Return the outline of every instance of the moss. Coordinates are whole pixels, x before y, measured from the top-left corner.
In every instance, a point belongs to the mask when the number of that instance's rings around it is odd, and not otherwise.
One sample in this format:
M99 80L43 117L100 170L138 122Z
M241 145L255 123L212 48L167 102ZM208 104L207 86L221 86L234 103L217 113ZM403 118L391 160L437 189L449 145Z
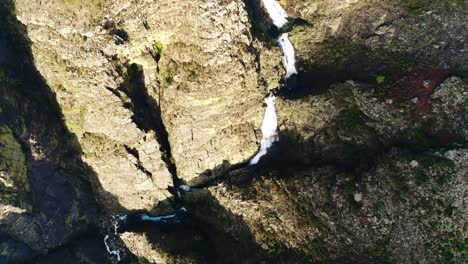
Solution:
M364 121L362 112L356 107L351 107L349 108L344 110L340 112L338 116L336 117L336 121L338 128L338 129L347 131L352 133L357 132L362 129L366 129Z
M427 182L428 182L429 178L428 174L423 171L419 170L416 172L415 179L415 183L418 185L422 185Z
M394 198L398 200L399 199L401 198L409 192L409 188L407 184L407 179L403 176L403 172L402 170L398 165L398 164L402 158L401 156L399 157L390 157L385 159L387 160L383 161L382 162L387 165L384 169L386 176L387 174L391 181L392 188L395 192L395 194ZM403 158L404 163L407 160Z
M27 170L26 159L21 145L15 138L11 129L4 126L0 126L0 171L4 171L9 177L4 179L6 184L0 184L0 200L2 203L11 204L27 209L29 208L29 204L27 201L27 193L29 190L29 183L27 175Z
M383 84L385 81L385 76L381 75L378 75L376 78L376 82L379 84Z
M128 155L125 149L124 145L109 138L105 135L101 134L97 134L85 133L83 136L81 143L86 152L85 151L86 156L91 157L100 157L104 155L112 154L124 157Z
M151 262L146 259L146 258L142 256L138 256L138 263L141 264L150 264Z
M153 43L151 53L152 56L158 63L160 59L163 51L163 46L162 42L155 40Z
M65 220L66 225L67 227L72 228L72 226L73 220L71 216L67 216Z
M432 132L436 126L436 123L434 119L428 119L422 122L420 121L414 120L414 124L412 127L408 128L403 131L396 137L395 141L396 145L401 145L415 152L418 152L426 150L437 145L432 135Z
M468 258L468 248L466 244L464 243L456 242L456 238L448 236L450 237L448 237L444 239L442 239L440 244L438 245L437 254L443 257L444 261L444 263L452 264L459 263L465 263Z
M131 81L136 77L140 76L143 72L143 66L139 64L135 63L129 63L126 68L127 70L125 74L125 79L129 81Z
M385 252L379 249L375 250L377 251L370 252L368 253L369 263L373 263L386 264L394 263L396 262L392 260L391 253L389 252Z
M414 15L418 15L422 13L423 11L429 7L430 3L430 1L424 0L399 0L400 4L405 7L408 11L410 13Z
M356 186L356 179L355 177L351 177L346 181L342 187L343 189L343 194L346 198L349 204L349 208L353 213L357 213L359 208L362 206L354 200L354 195L357 191Z
M347 168L358 170L370 168L375 160L375 156L380 152L383 146L379 140L375 130L367 125L368 119L355 105L351 105L340 112L334 121L334 125L323 133L326 134L327 148L324 158Z
M468 6L466 1L464 0L448 0L448 2L453 3L457 6L463 8L461 9L466 10Z
M81 134L82 128L81 130L81 125L76 123L69 120L65 120L67 128L68 128L70 132L75 134L77 135Z

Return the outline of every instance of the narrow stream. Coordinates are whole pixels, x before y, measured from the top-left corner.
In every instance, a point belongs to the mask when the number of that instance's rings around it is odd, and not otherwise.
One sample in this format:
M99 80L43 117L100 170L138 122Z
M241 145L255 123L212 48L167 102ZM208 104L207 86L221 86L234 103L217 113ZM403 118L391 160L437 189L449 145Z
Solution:
M270 93L265 100L267 107L265 111L263 122L261 127L262 135L260 148L257 154L250 160L249 165L254 165L258 163L261 157L267 154L267 151L274 143L279 141L277 125L277 118L275 104L275 97ZM283 66L286 72L285 79L289 78L292 74L298 74L295 65L295 51L293 46L288 37L288 33L282 33L278 39L278 45L283 53L282 62ZM288 21L288 17L286 12L278 2L274 0L261 0L266 10L269 14L273 24L280 30Z
M117 261L116 263L117 263L121 260L120 251L118 250L111 250L111 249L108 243L109 237L109 235L106 235L104 239L104 243L107 251L110 255L115 256Z
M140 224L145 222L149 222L158 227L169 225L179 225L184 223L187 218L188 211L183 205L183 193L198 191L199 189L180 184L180 180L174 181L174 186L168 190L174 195L173 207L175 211L173 214L156 216L151 216L146 213L123 215L117 215L113 216L114 237L126 231L130 226ZM275 96L271 93L265 98L266 108L261 126L262 138L260 144L259 150L255 156L249 161L248 166L253 166L257 164L263 156L267 154L269 148L279 141L278 124L275 103ZM279 37L277 41L282 53L282 63L286 72L285 79L297 73L295 65L295 51L293 46L288 37L288 33L282 33ZM289 22L287 13L276 0L262 0L261 3L272 20L272 24L280 30ZM110 237L107 234L104 239L104 243L109 254L115 257L117 263L121 261L120 251L111 249L108 242Z

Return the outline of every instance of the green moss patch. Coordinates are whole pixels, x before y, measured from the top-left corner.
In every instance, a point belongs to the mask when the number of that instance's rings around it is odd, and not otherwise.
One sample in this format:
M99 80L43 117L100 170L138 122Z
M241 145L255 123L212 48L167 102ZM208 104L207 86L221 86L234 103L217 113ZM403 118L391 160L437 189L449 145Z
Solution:
M151 53L152 56L158 63L160 59L163 51L163 46L162 42L158 41L155 40L153 43Z
M29 190L29 184L27 174L27 168L25 155L21 145L15 138L11 129L5 126L0 126L0 171L1 175L0 188L0 202L6 204L10 204L24 208L29 208L28 202L26 201L27 193Z

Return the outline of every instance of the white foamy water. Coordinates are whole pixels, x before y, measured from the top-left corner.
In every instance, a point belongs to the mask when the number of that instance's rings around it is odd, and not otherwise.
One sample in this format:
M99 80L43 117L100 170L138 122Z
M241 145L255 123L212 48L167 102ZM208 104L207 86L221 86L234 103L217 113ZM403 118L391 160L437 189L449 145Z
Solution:
M282 59L283 67L285 68L286 72L286 79L290 77L291 75L296 74L297 74L297 71L295 65L295 51L293 46L288 37L288 33L284 33L278 38L278 43L282 51L283 55Z
M274 0L262 0L262 2L265 7L265 8L273 22L274 25L279 29L283 27L288 21L288 19L287 21L288 16L286 12L278 2Z
M105 242L106 249L110 255L112 255L116 256L117 260L118 263L121 260L120 253L118 250L111 250L109 244L108 246L107 240L109 239L109 235L106 235L104 239L104 244Z
M264 100L267 105L265 112L263 122L261 128L262 134L262 138L259 151L254 158L250 159L249 165L253 165L257 164L260 158L266 154L268 149L273 145L273 143L279 140L278 136L277 127L277 118L275 106L275 97L271 95Z
M187 185L181 185L177 188L181 191L184 192L192 192L200 190L197 188L193 188Z
M154 217L149 216L145 214L141 216L141 220L144 221L160 222L161 220L170 219L176 217L176 215L174 214L162 216Z
M125 221L127 217L127 215L123 215L119 214L121 215L112 215L112 219L114 220L113 227L114 225L114 234L117 235L118 235L119 221L119 220L121 221Z

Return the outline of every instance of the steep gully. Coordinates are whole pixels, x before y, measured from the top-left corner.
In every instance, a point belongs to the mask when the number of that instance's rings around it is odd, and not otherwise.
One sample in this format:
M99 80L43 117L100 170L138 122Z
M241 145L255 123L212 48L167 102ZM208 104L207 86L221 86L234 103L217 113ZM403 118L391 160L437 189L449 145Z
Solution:
M187 209L184 207L183 200L184 193L197 191L201 189L184 185L177 175L175 164L170 161L171 154L170 145L167 139L167 131L159 115L155 115L143 110L142 115L134 121L149 120L149 122L139 122L141 127L145 128L147 124L156 124L151 127L157 131L158 141L161 145L161 151L164 153L163 158L167 166L173 177L173 186L169 191L174 195L173 206L175 213L167 215L155 216L151 216L146 213L116 215L112 216L113 220L113 228L114 232L111 236L117 236L121 233L130 229L134 226L143 223L150 223L154 226L160 228L175 225L181 225L188 221ZM257 165L261 158L267 154L269 148L279 141L278 126L275 104L275 96L271 92L265 99L266 108L261 127L262 137L259 149L256 155L248 162L247 166L250 167ZM142 82L142 73L136 65L129 66L134 73L127 83L127 87L122 89L137 104L135 109L149 109L148 104L144 98L139 98L145 88ZM288 33L281 33L278 38L277 43L282 52L282 63L286 72L285 79L297 73L295 66L295 53L294 48L288 37ZM289 23L287 13L276 0L263 0L259 1L268 14L273 25L279 30L283 28ZM119 249L112 249L109 242L110 236L106 235L104 239L105 246L108 253L115 258L118 263L121 259L121 255ZM159 106L156 110L160 112Z

